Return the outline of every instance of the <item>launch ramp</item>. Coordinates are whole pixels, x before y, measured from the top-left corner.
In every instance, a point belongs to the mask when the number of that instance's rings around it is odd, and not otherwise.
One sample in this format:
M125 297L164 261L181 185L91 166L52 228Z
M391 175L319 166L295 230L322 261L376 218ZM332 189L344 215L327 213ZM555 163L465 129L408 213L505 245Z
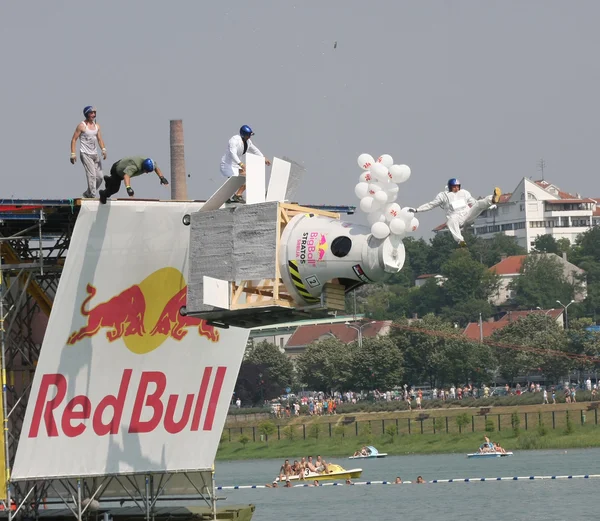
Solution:
M13 485L28 483L25 498L42 490L46 497L78 497L72 512L80 517L84 497L131 495L150 501L158 494L179 494L204 495L212 489L212 467L249 332L235 328L218 330L199 318L180 316L179 309L186 304L189 230L182 222L183 216L201 209L201 203L134 201L114 201L104 207L93 201L83 201L72 235L62 277L58 287L32 385L11 478ZM126 492L125 482L134 490Z

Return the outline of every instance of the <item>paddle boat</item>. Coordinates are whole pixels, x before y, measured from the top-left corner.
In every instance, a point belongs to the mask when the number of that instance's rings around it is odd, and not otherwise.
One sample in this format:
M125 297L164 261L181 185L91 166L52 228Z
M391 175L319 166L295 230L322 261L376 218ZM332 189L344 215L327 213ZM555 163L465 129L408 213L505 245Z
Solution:
M346 470L342 466L328 462L327 466L329 473L318 473L310 471L309 469L305 469L304 476L304 481L310 482L315 481L328 481L352 479L359 478L362 473L362 469L358 468ZM293 475L286 478L291 482L301 481L301 478L297 475ZM279 476L273 482L280 482ZM285 476L281 481L286 481Z
M387 453L380 453L375 447L371 446L367 446L361 451L357 451L358 454L349 457L349 459L358 459L379 458L383 458L387 456Z
M504 451L505 452L495 450L493 444L489 443L483 443L479 448L478 452L467 454L467 458L494 458L512 456L513 454L512 452Z

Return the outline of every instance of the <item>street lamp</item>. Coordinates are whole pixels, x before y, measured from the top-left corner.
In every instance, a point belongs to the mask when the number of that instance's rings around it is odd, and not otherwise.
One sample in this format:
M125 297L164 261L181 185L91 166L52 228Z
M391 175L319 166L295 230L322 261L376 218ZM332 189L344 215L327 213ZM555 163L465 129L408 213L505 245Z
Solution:
M367 326L376 322L377 321L371 321L369 322L364 324L358 327L352 325L348 322L345 322L346 327L348 327L356 330L358 334L357 335L358 344L359 348L362 348L362 329Z
M555 301L562 306L564 310L565 314L565 329L568 329L568 312L567 310L569 306L575 302L574 300L571 300L566 306L563 304L558 300Z
M547 315L551 312L555 310L554 309L555 308L550 309L546 311L545 311L544 315L548 316ZM536 309L542 311L543 311L541 307L537 306Z

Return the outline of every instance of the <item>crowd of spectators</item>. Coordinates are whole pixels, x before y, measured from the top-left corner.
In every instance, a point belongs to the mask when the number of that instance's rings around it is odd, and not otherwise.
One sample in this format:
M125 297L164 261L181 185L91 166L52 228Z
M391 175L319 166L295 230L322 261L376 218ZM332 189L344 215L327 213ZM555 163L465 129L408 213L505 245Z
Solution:
M309 416L327 416L336 415L340 406L344 404L355 404L362 401L385 402L404 401L409 410L422 409L424 400L435 400L448 401L485 398L496 396L519 396L525 393L540 393L540 400L542 404L556 403L557 393L562 393L566 403L576 403L577 389L581 388L591 393L592 400L596 400L598 386L588 378L585 382L579 385L568 382L554 386L543 386L539 383L529 382L522 385L518 383L513 387L508 385L492 387L486 384L478 386L471 384L443 387L420 387L405 385L394 390L382 391L377 390L365 392L334 392L330 394L322 392L304 392L301 397L294 394L285 395L264 404L269 406L273 416L278 419L295 417L305 414ZM237 408L241 408L241 402L238 398L235 402Z

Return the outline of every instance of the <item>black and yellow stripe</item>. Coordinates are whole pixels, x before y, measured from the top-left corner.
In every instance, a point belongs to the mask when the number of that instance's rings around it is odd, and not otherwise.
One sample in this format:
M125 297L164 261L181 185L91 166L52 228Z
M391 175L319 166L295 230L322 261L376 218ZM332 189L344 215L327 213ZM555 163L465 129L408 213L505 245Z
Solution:
M306 288L300 276L298 268L298 261L290 260L288 264L289 268L290 275L293 283L301 297L308 303L315 303L320 301L320 299L313 296Z

